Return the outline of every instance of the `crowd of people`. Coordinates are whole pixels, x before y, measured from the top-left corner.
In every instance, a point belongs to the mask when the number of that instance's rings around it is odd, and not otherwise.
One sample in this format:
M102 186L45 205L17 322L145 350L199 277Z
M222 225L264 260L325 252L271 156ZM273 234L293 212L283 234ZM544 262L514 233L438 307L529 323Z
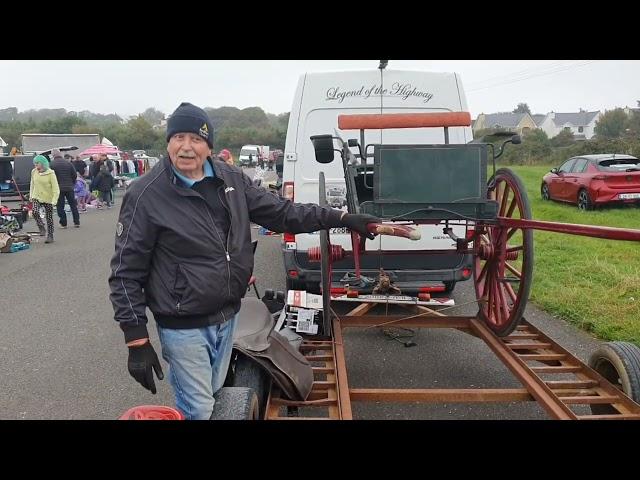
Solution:
M55 206L60 228L66 229L68 225L66 205L69 207L75 229L80 227L80 214L87 212L88 207L112 209L114 190L118 173L118 165L105 154L95 154L90 157L89 163L77 156L67 154L63 156L59 149L53 148L49 157L45 155L38 155L33 159L34 166L31 175L30 197L33 215L41 235L47 237L44 243L52 243L54 239L54 229L53 210ZM233 157L229 149L221 149L217 155L218 159L230 165L234 165Z
M66 229L68 225L66 207L68 203L75 229L80 227L80 213L86 212L88 204L99 209L104 207L111 208L113 201L113 190L115 186L114 175L115 166L113 161L108 158L106 154L94 155L90 160L89 166L82 158L63 155L58 148L51 151L50 160L44 155L38 155L33 158L34 168L31 173L30 198L32 205L32 213L38 227L40 235L46 236L45 243L52 243L54 239L53 207L55 204L60 228ZM44 212L44 220L41 212Z

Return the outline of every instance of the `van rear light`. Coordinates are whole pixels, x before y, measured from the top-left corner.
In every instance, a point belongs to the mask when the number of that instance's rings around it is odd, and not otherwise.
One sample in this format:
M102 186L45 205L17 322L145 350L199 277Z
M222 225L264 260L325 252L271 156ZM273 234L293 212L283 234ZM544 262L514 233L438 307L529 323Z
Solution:
M294 201L294 182L284 182L283 187L283 197L288 199ZM288 243L295 242L295 235L291 233L285 232L283 236L283 242ZM296 274L297 276L297 271Z
M468 268L464 268L462 271L462 275L464 279L466 279L470 278L471 274L472 274L472 270Z
M296 270L289 270L288 272L288 276L292 278L297 278L298 276L298 271Z
M292 182L285 182L283 185L283 197L292 201L294 201L294 183Z
M445 288L443 284L442 286L436 286L420 287L418 290L419 293L443 292L444 292Z

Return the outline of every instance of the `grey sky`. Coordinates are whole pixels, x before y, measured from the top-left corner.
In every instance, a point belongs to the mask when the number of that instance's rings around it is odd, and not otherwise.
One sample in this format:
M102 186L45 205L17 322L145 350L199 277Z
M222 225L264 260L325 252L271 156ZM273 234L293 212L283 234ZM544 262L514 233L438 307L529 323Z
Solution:
M150 106L170 114L181 101L188 101L203 107L234 106L240 108L259 106L267 112L276 114L289 111L298 78L302 73L341 70L363 70L377 67L379 60L298 60L154 61L142 60L8 61L0 61L0 108L17 107L20 111L42 108L64 108L68 110L89 110L96 113L115 113L124 116L140 113ZM471 113L474 118L479 114L513 110L520 101L528 103L533 113L572 112L580 109L601 110L636 105L636 100L640 100L640 61L597 60L543 60L531 61L509 60L496 61L474 60L390 60L388 69L456 72L461 75Z

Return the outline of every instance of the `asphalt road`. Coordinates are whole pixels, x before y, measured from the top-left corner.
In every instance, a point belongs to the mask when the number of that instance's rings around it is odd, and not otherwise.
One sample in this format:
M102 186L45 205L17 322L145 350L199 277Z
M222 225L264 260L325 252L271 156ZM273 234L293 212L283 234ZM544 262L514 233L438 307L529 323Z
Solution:
M119 206L119 195L114 209L81 214L81 229L56 230L54 244L46 245L36 236L30 250L0 255L0 379L0 419L115 419L135 405L156 404L173 405L173 396L167 380L157 382L158 394L154 396L137 384L129 375L126 368L127 353L122 334L113 318L107 281ZM410 348L390 339L377 329L346 331L345 338L349 383L353 387L392 388L499 388L519 387L519 383L479 339L455 330L441 329L417 330L412 339L417 345ZM354 417L361 419L543 419L548 417L536 403L505 404L353 404ZM598 342L585 333L528 305L526 318L583 361L596 349ZM260 236L254 267L259 289L285 290L283 265L280 250L280 236ZM472 300L472 282L458 284L453 297L459 305ZM474 314L475 308L467 306L454 311L460 314ZM153 344L160 350L155 328L150 328ZM35 222L31 219L25 226L27 231L35 230Z

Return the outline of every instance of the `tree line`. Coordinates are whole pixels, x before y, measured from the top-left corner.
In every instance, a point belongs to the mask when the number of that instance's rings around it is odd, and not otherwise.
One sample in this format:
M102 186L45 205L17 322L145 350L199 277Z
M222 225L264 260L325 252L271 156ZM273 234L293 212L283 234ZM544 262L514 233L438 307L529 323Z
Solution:
M122 118L114 114L103 115L87 111L69 112L64 109L44 109L19 112L15 107L0 109L0 135L8 145L7 152L14 146L21 148L21 133L97 133L109 139L122 150L145 149L151 155L161 155L166 151L166 129L159 126L166 117L164 113L154 108L150 108L124 122ZM529 165L538 164L559 164L572 156L596 153L621 153L633 155L640 158L640 113L635 111L629 116L620 108L604 112L596 125L594 138L587 140L575 140L571 131L564 131L550 139L541 129L534 129L524 134L522 144L506 149L500 163ZM215 149L229 148L236 157L241 147L246 144L269 145L273 148L284 149L289 113L277 115L267 113L257 106L241 109L226 106L218 108L205 107L214 127ZM492 130L475 132L476 139L485 136L487 141L498 144L504 138L491 137ZM519 103L514 113L531 113L527 103Z
M126 121L114 114L104 115L87 111L77 112L69 112L64 109L43 109L20 112L14 107L0 109L0 135L8 145L7 152L13 147L21 148L21 135L25 133L76 133L97 133L110 140L122 150L144 149L151 155L158 155L166 152L166 128L160 125L166 117L164 113L154 108L150 108ZM289 112L278 115L267 113L257 106L243 109L227 106L218 108L205 108L214 127L214 146L216 150L226 148L237 154L241 147L246 144L269 145L273 148L284 149Z

